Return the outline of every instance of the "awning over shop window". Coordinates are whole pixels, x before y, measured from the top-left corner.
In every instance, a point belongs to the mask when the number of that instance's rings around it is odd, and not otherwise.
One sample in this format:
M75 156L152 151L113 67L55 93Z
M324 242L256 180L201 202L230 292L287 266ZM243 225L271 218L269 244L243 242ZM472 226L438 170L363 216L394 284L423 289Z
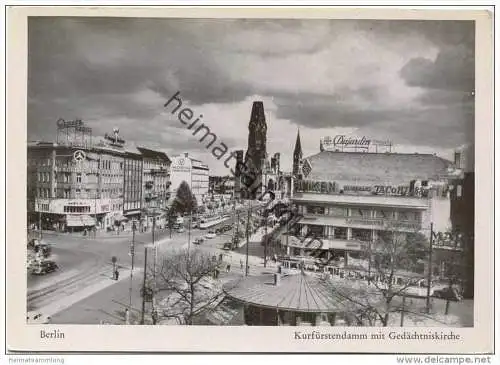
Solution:
M66 225L69 227L95 226L95 218L88 215L67 215L66 218Z
M139 214L142 212L139 210L133 210L131 211L125 212L124 215L134 215Z
M128 220L128 218L121 214L116 214L118 215L113 216L113 219L116 221L124 221Z

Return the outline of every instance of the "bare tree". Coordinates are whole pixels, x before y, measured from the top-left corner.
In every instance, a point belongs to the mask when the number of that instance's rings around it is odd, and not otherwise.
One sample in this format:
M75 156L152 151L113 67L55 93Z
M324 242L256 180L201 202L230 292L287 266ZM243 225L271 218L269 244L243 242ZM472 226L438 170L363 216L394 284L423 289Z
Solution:
M391 313L402 313L409 309L404 308L404 299L409 287L424 279L416 274L422 261L427 257L429 242L425 236L417 232L403 232L396 226L391 226L385 231L380 233L378 238L367 251L367 258L369 262L369 272L366 276L370 290L365 291L364 295L358 293L350 298L354 302L365 309L361 313L365 319L369 319L371 323L374 318L378 318L384 327L388 325ZM401 297L403 300L394 300Z
M157 268L155 285L158 297L161 297L164 293L164 299L160 300L157 305L159 318L176 318L181 324L192 325L195 317L207 310L214 308L223 296L222 287L219 281L215 279L219 270L217 261L213 260L213 257L198 250L184 250L171 253L160 258L160 262Z

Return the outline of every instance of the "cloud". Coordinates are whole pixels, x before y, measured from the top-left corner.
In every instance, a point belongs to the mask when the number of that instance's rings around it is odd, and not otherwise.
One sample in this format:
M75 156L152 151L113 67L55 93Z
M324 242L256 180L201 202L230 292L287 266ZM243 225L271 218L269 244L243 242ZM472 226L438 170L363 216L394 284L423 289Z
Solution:
M474 46L474 23L462 21L386 21L362 20L192 19L87 18L33 18L29 19L28 102L28 139L55 139L55 120L80 118L92 127L95 134L103 134L117 125L126 138L174 153L192 150L207 158L212 158L163 105L175 92L180 91L184 102L198 114L203 114L207 125L233 148L246 149L250 111L253 100L263 100L268 120L268 148L270 152L281 152L290 163L297 127L301 127L304 149L316 153L320 136L338 132L383 135L397 142L414 145L442 147L463 144L473 124ZM438 139L436 132L446 135Z
M409 61L401 70L401 75L408 85L432 89L470 92L474 90L474 54L472 50L464 45L460 45L452 47L447 47L440 52L434 61L424 58L415 58Z

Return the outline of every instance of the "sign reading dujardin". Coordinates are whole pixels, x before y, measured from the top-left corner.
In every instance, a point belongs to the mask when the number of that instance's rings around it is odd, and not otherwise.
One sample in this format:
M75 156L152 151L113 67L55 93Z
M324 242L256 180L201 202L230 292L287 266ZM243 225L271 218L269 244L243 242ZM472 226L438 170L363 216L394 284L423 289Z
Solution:
M371 138L364 136L355 136L337 135L333 137L327 136L320 139L320 149L326 151L343 151L345 148L350 149L360 149L365 152L391 152L392 146L392 142L389 140L379 140Z

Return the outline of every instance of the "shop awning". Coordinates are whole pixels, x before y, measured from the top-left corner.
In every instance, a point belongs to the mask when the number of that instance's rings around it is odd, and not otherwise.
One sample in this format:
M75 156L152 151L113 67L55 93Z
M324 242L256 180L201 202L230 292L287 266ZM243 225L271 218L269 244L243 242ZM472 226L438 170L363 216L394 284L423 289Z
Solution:
M95 218L88 215L67 215L66 218L66 225L69 227L95 226Z
M116 221L124 221L128 220L128 218L121 214L116 214L118 215L113 216L113 219Z
M130 215L141 214L141 211L139 210L132 210L130 211L124 212L124 215Z

